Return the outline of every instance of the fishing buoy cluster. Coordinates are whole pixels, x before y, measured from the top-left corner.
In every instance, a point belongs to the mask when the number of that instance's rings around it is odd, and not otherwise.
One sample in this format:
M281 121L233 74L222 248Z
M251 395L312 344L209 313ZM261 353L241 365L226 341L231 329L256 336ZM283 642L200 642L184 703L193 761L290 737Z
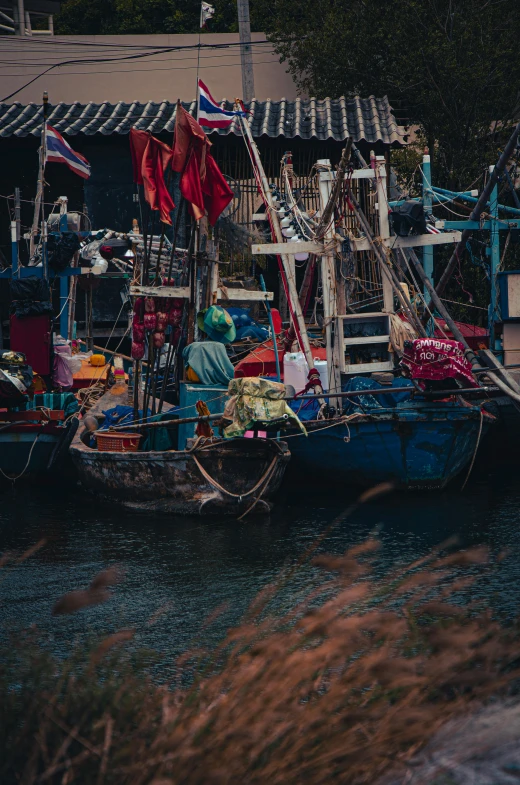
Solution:
M139 361L144 357L147 335L152 337L152 343L155 348L160 349L165 345L167 327L173 328L172 343L177 344L180 338L183 309L183 299L147 296L137 298L134 304L132 334L132 358Z
M279 221L283 237L288 241L292 242L299 243L312 239L312 231L309 223L310 219L309 215L298 207L296 202L291 192L292 204L289 204L288 198L284 198L275 184L270 184L274 204ZM309 256L309 252L295 253L295 260L303 262L308 260Z

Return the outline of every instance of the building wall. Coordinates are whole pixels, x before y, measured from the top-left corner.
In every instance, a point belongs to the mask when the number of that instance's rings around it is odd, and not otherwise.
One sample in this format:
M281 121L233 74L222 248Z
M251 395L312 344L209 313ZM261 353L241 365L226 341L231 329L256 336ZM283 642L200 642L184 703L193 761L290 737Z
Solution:
M242 96L242 84L238 33L203 33L201 37L202 48L199 59L197 49L199 38L197 34L161 35L55 36L46 46L42 55L42 41L37 36L24 38L4 36L0 41L0 53L8 64L2 67L1 99L22 88L11 100L23 103L41 102L42 91L47 89L51 102L117 102L178 100L189 101L195 99L197 72L217 100ZM292 100L298 96L296 85L263 33L252 33L252 43L255 96L258 100L286 98ZM49 66L71 60L88 61L61 65L25 87L27 83ZM124 60L125 56L137 54L146 56ZM89 58L96 61L89 65Z

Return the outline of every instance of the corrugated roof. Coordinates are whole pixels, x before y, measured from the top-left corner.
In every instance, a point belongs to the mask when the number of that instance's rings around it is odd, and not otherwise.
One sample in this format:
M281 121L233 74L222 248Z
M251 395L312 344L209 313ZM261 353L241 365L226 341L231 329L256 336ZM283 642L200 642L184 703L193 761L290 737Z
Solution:
M254 137L264 136L342 141L351 136L355 143L364 141L371 144L405 145L404 130L397 125L387 98L370 98L309 99L252 101L248 120ZM171 133L174 128L176 104L168 101L143 103L136 101L131 103L59 103L51 108L48 120L59 132L73 136L77 134L95 135L127 134L132 127L157 134L163 131ZM0 137L40 136L42 117L42 104L28 103L0 104ZM221 135L234 134L241 135L239 124L236 119L229 128L217 131ZM195 116L195 101L182 105ZM220 105L232 110L232 103L223 99Z

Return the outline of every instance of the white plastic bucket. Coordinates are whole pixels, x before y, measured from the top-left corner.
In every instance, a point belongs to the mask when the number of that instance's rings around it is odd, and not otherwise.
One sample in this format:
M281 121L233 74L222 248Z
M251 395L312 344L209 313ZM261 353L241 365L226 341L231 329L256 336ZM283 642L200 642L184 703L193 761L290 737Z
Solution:
M308 380L307 378L309 370L308 365L302 352L295 353L286 353L283 360L284 370L284 384L293 386L296 392L299 392L305 388Z
M318 358L314 358L314 368L318 371L320 378L322 389L326 392L329 388L328 365L326 360L322 360Z

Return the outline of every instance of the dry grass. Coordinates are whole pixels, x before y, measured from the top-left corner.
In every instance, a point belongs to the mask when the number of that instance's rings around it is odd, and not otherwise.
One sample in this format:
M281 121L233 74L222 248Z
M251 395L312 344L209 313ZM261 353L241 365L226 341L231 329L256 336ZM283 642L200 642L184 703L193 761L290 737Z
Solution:
M282 617L269 615L269 604L280 586L269 587L256 599L243 623L229 632L216 652L191 652L178 661L179 683L166 688L154 686L123 647L133 634L125 629L61 664L41 654L31 633L3 661L1 676L0 749L0 782L4 785L46 783L53 785L206 785L232 783L283 785L306 783L374 783L387 769L402 766L446 722L507 688L518 675L518 644L515 629L503 630L488 613L451 604L450 597L492 566L486 548L448 554L442 549L389 575L383 583L371 578L371 565L380 544L372 539L339 557L316 557L313 562L324 570L323 587ZM68 613L89 604L83 594L64 597L54 610ZM95 601L118 576L106 572L89 587ZM188 673L192 684L182 688Z

